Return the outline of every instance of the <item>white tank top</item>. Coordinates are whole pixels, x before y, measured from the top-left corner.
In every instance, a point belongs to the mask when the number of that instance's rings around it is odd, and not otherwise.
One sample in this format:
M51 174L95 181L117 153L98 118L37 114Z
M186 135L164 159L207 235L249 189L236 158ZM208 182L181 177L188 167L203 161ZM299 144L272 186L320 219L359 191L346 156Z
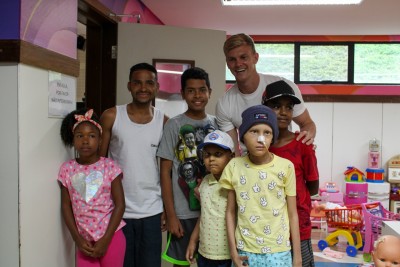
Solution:
M122 182L124 189L126 208L123 218L138 219L148 217L163 212L163 206L161 194L159 168L156 156L157 149L162 136L163 127L164 113L155 107L152 121L146 124L139 124L131 121L127 112L127 105L116 106L116 117L113 126L108 155L120 165L123 171L123 177Z

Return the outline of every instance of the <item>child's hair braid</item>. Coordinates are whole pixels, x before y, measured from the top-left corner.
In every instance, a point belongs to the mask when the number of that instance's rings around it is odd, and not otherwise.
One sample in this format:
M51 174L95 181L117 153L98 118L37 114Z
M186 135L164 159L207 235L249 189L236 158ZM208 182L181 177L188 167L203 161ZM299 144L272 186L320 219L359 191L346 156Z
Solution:
M82 109L75 110L66 115L62 122L60 130L61 140L62 138L63 144L67 147L72 147L73 145L73 127L77 120L75 119L75 115L83 115L90 109L86 108L82 108ZM99 118L94 112L91 118L95 122L99 123Z

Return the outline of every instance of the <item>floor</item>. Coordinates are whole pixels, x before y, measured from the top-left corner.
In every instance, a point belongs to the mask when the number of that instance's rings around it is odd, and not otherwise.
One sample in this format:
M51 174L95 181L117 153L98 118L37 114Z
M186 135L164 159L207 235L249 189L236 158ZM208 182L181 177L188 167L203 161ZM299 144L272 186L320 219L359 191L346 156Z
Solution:
M338 244L331 248L331 249L341 253L343 257L340 259L329 257L323 254L319 249L317 244L319 240L324 239L327 235L324 230L317 229L313 229L312 234L312 240L314 255L315 263L316 267L356 267L363 263L363 253L359 251L356 257L351 257L346 254L346 250L347 246L346 240L339 237L339 241ZM172 267L172 265L162 260L162 267ZM198 266L195 263L193 266L194 267ZM165 235L164 240L165 242Z

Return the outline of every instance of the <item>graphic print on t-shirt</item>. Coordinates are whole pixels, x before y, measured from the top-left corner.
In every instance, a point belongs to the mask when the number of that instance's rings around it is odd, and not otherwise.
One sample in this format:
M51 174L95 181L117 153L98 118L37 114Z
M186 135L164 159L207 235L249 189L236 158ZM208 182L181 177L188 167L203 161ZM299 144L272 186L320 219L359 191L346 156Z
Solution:
M197 185L199 180L205 177L206 171L201 159L197 152L197 146L203 142L205 136L216 129L213 126L209 124L203 127L196 127L192 125L186 124L179 129L179 140L175 150L176 156L180 162L178 172L179 176L178 183L181 189L189 203L190 210L200 210L200 204L194 193L194 189Z

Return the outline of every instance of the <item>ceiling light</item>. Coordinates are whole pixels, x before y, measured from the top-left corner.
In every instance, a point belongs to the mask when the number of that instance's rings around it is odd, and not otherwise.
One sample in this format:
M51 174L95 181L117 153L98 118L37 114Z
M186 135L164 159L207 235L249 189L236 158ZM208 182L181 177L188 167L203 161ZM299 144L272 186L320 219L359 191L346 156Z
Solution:
M359 4L364 0L221 0L223 6L249 6L270 5L344 5L355 4Z

